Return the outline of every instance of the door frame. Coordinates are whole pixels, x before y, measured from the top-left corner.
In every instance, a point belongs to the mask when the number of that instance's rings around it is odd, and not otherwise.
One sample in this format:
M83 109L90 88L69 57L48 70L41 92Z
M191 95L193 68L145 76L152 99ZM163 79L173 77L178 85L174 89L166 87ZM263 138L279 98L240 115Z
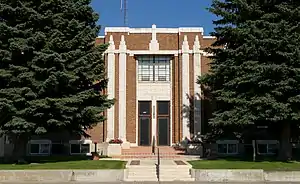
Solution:
M171 104L170 106L171 102L168 100L157 100L156 103L156 145L160 146L159 143L159 123L158 119L162 117L163 119L163 117L168 118L168 134L167 139L168 145L161 145L164 146L171 146L171 137L170 139L171 133L171 125L170 121L171 115ZM159 115L158 111L159 107L158 109L158 103L160 102L168 102L168 115Z
M140 124L140 118L143 117L148 117L150 119L149 122L149 128L150 144L148 146L151 146L152 138L152 102L151 100L147 101L149 100L141 100L139 101L138 102L138 142L138 146L146 146L148 145L140 145L141 140L140 135L141 131ZM149 115L140 115L140 102L149 102Z

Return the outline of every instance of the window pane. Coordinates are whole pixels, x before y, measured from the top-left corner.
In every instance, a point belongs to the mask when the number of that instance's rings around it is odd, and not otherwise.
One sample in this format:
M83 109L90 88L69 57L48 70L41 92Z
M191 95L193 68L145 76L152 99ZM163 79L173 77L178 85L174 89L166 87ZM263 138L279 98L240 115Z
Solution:
M81 153L90 153L90 145L88 144L81 144Z
M169 102L167 101L159 101L158 104L158 115L169 115Z
M38 154L39 152L39 144L30 144L30 153L34 154Z
M258 146L258 152L261 153L267 153L267 144L258 144L257 148Z
M155 58L155 80L158 81L170 81L170 57L164 56L158 56L156 57Z
M141 81L154 81L152 80L159 81L170 81L170 63L171 57L167 56L139 56L138 59L138 80Z
M153 79L153 58L148 56L142 56L138 57L138 80L141 81L152 81Z
M74 153L72 154L76 153L75 154L80 153L80 144L71 144L71 153Z
M49 154L50 152L50 144L41 144L40 147L40 153L43 154Z
M142 115L151 115L151 102L147 101L140 101L139 104L139 114Z
M237 153L237 144L228 144L228 153Z
M226 154L227 152L227 144L218 144L218 153L222 153Z
M268 153L276 153L277 149L277 145L275 144L268 144Z

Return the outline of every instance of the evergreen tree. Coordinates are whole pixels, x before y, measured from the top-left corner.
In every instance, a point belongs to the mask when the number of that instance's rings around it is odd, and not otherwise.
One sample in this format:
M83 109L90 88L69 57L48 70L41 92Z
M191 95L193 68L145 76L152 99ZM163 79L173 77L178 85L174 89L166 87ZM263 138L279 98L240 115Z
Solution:
M214 0L209 10L220 19L213 22L216 26L215 30L212 34L217 39L210 50L213 55L210 65L211 69L209 74L199 78L198 83L204 86L208 86L217 105L210 123L214 125L235 125L240 126L252 124L255 126L264 125L277 127L280 143L279 158L283 160L287 160L291 158L290 134L291 127L298 127L300 116L300 16L300 0Z
M27 141L34 135L46 134L47 132L64 131L75 132L85 136L85 130L91 128L98 123L104 120L103 112L113 104L112 100L107 98L103 91L106 87L108 80L105 73L105 64L103 58L103 53L108 45L95 46L95 40L98 35L99 28L96 24L98 16L90 6L91 0L0 0L0 125L1 135L8 135L14 139L16 156L20 157L25 151Z

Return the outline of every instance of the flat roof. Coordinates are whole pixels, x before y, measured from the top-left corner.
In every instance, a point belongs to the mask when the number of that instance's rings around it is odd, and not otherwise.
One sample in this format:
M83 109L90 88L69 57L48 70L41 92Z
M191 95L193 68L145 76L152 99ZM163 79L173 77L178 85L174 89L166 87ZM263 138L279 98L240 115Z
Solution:
M121 27L106 27L105 30L105 35L109 32L118 32L135 33L152 33L155 28L155 30L156 33L172 33L189 32L195 32L199 33L199 32L203 34L204 33L204 29L201 27L188 27L170 28L157 28L156 25L152 25L152 28L139 28Z

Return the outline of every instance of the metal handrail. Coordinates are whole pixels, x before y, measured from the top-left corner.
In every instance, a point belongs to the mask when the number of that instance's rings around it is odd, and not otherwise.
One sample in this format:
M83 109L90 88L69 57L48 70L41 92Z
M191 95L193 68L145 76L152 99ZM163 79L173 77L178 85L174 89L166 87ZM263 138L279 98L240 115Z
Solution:
M153 136L152 143L152 154L156 155L155 154L155 148L157 148L157 164L155 164L156 168L156 174L158 182L160 183L160 153L159 148L155 146L155 136Z
M157 177L159 183L160 181L160 155L159 148L157 148L157 160L158 158L157 163Z

